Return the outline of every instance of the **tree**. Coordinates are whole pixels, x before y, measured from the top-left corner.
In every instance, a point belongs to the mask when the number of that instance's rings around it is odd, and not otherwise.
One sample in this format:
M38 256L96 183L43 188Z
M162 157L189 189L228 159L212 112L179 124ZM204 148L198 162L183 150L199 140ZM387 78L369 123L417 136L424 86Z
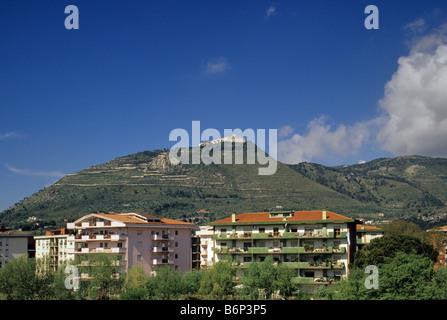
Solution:
M405 235L420 239L420 240L425 241L427 240L427 233L424 231L420 229L420 227L416 224L411 222L407 222L403 220L399 220L397 221L393 221L387 224L382 226L386 231L387 236L388 235Z
M437 261L438 253L432 246L427 243L423 242L419 239L405 235L387 235L373 240L363 248L355 253L354 263L353 263L352 267L357 267L363 269L369 265L374 265L378 266L384 263L386 258L392 258L399 252L403 252L409 254L417 254L428 258L433 262Z
M127 274L124 286L124 291L120 295L120 299L125 300L143 300L148 297L148 293L146 289L146 285L150 278L146 275L142 266L138 265L130 268Z
M74 264L79 266L80 275L82 274L87 275L87 279L80 281L80 289L76 291L76 296L80 299L106 300L117 298L122 288L124 277L121 276L120 271L120 261L119 256L116 256L99 253L100 254L90 254L76 260Z
M164 266L156 269L156 275L149 278L146 285L149 297L153 299L164 300L169 300L176 299L180 295L181 287L181 276L180 272L168 266Z
M199 294L210 295L216 298L221 299L227 296L234 294L234 280L236 269L229 260L220 260L212 266L205 269L204 273L203 278L200 285Z
M284 297L290 296L296 287L292 284L293 272L283 264L275 265L272 257L268 256L263 262L257 261L251 263L241 278L241 283L243 286L242 293L250 299L256 299L260 297L260 292L264 293L267 299L271 297L275 293L279 291L280 295Z
M189 295L195 295L199 292L200 288L200 285L204 277L204 271L200 270L192 270L183 274L181 284L181 290L182 294Z
M53 278L51 273L47 272L36 273L36 264L35 259L28 259L28 256L25 254L7 263L4 268L0 269L0 293L4 294L8 300L23 300L46 299L52 296L52 286Z
M394 257L386 257L379 268L378 283L378 288L369 288L365 285L368 275L362 268L355 268L351 270L348 279L326 288L321 286L315 294L315 298L333 300L417 300L430 299L434 297L433 266L433 262L428 258L414 253L408 254L398 251ZM438 277L437 283L446 283L447 279L444 273ZM438 291L438 296L440 300L445 296L445 292Z
M442 266L437 269L434 272L431 285L430 287L430 291L431 299L438 300L447 300L447 268L446 266Z
M430 283L434 274L433 266L433 262L427 257L415 254L406 254L402 252L398 252L393 258L387 258L386 263L381 266L380 271L378 295L379 299L384 300L413 300L430 299Z

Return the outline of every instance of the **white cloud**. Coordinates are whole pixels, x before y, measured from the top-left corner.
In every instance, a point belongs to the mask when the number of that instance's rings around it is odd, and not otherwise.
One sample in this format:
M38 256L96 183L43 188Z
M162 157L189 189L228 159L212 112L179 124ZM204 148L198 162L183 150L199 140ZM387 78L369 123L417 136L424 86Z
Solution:
M226 73L230 68L228 61L225 58L222 57L215 59L208 62L205 67L205 72L209 74L211 74Z
M289 136L293 133L294 129L289 125L286 125L278 129L278 137L281 138L285 138Z
M430 34L419 39L413 46L408 56L398 58L398 68L385 87L385 93L379 104L384 114L385 123L378 134L377 140L382 148L398 155L411 155L416 154L421 155L447 157L447 55L446 26L442 26Z
M379 113L374 119L366 121L360 121L352 126L341 124L335 128L325 123L325 117L315 119L308 124L307 133L302 135L294 134L289 138L278 143L278 160L288 163L297 163L305 161L311 161L315 158L352 155L357 153L364 144L369 143L371 147L377 147L397 155L417 155L447 157L447 24L436 29L424 36L418 34L414 36L409 54L398 59L398 68L389 82L385 86L384 96L379 102ZM405 26L406 29L421 31L425 26L425 20L419 19Z
M321 117L311 121L308 125L307 129L308 131L306 135L302 135L295 133L289 139L278 142L278 160L287 163L293 164L311 160L316 157L323 157L333 155L350 155L356 153L370 134L371 126L375 124L375 121L367 122L360 122L352 126L339 125L336 129L332 129L332 126L325 123L325 117Z
M418 18L418 19L405 25L403 29L405 30L409 30L416 34L425 31L426 27L426 23L424 19L420 18Z
M275 13L276 9L276 5L272 4L266 11L266 17L269 17Z
M58 171L35 171L24 169L19 169L5 164L5 166L8 170L17 174L29 176L47 177L54 178L61 178L65 176L66 174L62 172Z

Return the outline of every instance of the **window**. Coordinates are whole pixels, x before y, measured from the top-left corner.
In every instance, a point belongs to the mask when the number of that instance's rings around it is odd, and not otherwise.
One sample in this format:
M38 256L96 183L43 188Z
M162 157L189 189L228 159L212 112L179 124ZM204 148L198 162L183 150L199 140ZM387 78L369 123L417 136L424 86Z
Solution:
M9 257L9 249L5 249L5 257Z
M279 228L275 227L273 229L273 235L275 236L279 236Z
M175 235L178 235L178 230L175 230Z
M142 261L142 255L137 255L137 261Z
M178 247L178 242L175 242L175 247Z
M142 230L140 229L137 230L137 235L142 235Z
M137 248L142 248L142 242L137 242Z
M118 244L117 242L117 247L120 248L122 248L122 244L120 241Z
M175 254L175 259L178 259L178 254Z
M337 228L335 229L334 227L334 233L336 237L339 237L341 235L340 230L341 229Z
M265 228L259 228L259 233L265 233Z

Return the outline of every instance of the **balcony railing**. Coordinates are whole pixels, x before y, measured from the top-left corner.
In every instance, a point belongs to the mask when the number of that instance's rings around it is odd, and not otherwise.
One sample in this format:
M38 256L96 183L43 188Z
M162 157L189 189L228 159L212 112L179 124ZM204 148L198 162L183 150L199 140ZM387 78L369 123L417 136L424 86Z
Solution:
M174 264L174 262L172 260L168 259L152 259L152 265L157 266L161 265L165 265Z
M275 239L279 238L284 239L291 239L314 238L346 238L347 234L346 232L338 232L336 233L332 232L328 232L324 230L312 230L314 231L300 232L273 232L261 233L243 232L221 233L217 233L212 237L216 240L241 239Z
M152 247L151 250L152 252L157 253L170 253L174 252L174 249L171 247Z
M338 253L346 253L346 248L344 247L335 248L331 247L325 248L310 248L312 249L301 247L236 247L232 248L224 247L218 247L214 249L216 254L236 254L240 253L251 254L276 254L274 253L283 254L301 254L308 253L306 254L317 253L327 254Z
M174 237L169 236L171 235L165 234L160 235L158 234L159 235L155 234L157 235L152 235L151 238L153 241L170 241L174 240Z
M89 253L124 253L126 252L126 248L119 247L103 248L97 247L99 248L80 248L68 249L67 252L69 254L80 253L84 254Z

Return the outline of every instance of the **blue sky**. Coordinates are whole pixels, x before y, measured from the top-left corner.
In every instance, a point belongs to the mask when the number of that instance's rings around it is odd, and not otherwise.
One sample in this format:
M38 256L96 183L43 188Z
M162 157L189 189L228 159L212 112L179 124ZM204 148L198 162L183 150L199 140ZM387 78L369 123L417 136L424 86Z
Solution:
M150 0L102 1L0 0L0 206L1 211L65 175L135 152L172 147L168 134L175 128L191 129L192 121L200 120L202 129L215 128L223 133L223 129L279 129L278 157L285 162L311 161L331 166L407 154L447 156L443 121L447 116L447 102L442 85L446 82L445 25L447 21L447 3L443 1L322 0L310 1L154 1ZM364 26L365 6L375 4L379 10L379 30L367 30ZM79 8L79 30L68 30L64 27L65 7L72 4Z

